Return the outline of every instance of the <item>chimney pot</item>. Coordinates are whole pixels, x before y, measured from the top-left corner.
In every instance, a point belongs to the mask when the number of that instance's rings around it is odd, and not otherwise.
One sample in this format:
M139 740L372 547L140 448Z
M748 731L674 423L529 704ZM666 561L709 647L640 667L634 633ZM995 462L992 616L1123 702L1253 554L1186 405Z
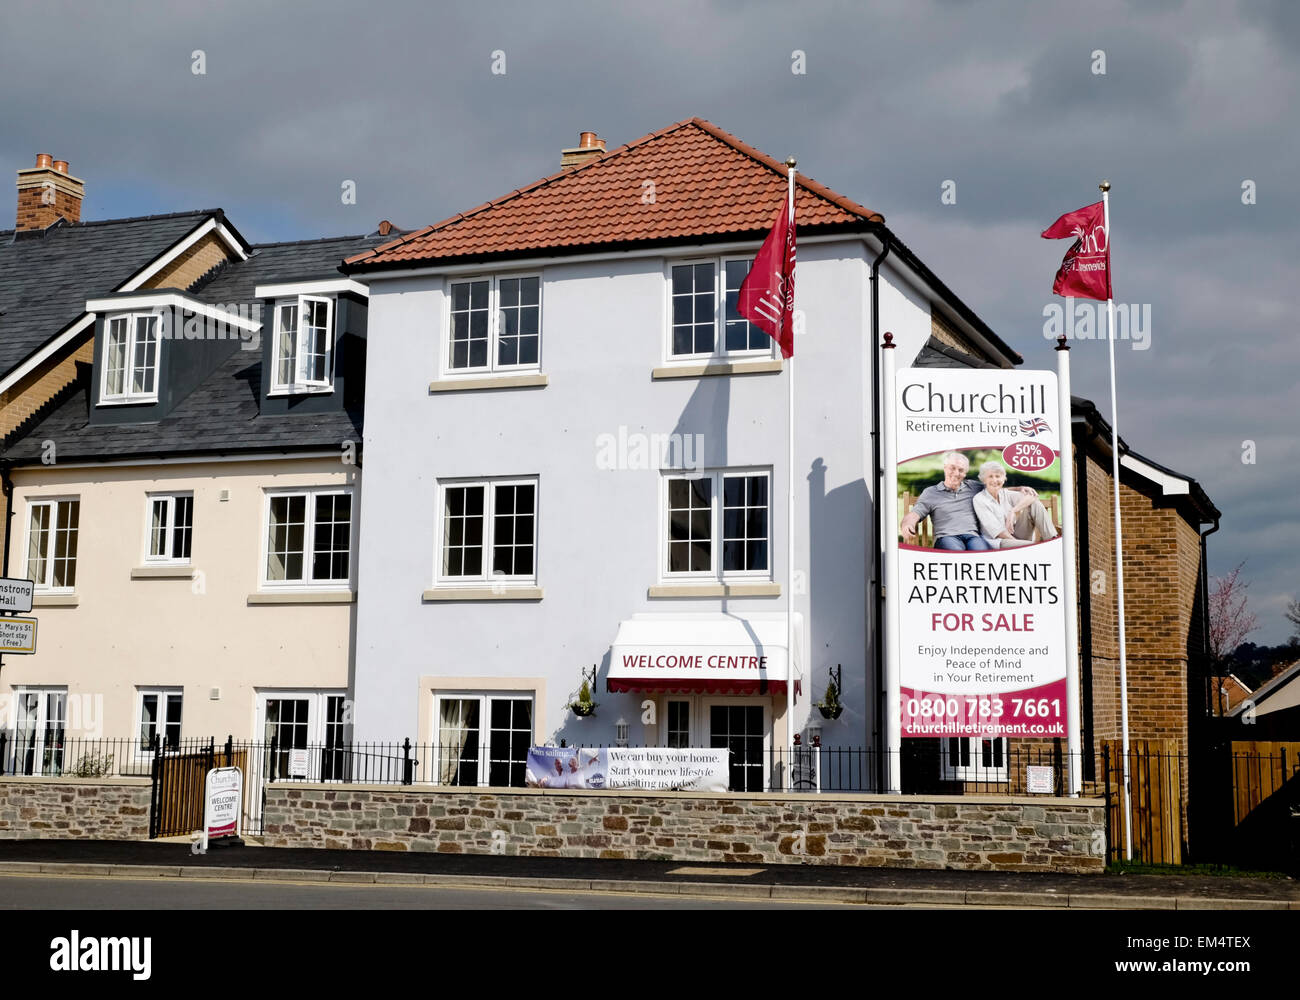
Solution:
M17 208L15 226L16 232L38 232L47 229L61 218L72 225L80 222L82 204L84 197L84 182L69 174L67 160L54 160L50 154L41 153L36 156L36 166L19 170L17 180Z
M576 147L561 150L562 156L561 163L562 169L570 169L584 164L593 159L600 158L606 151L605 140L599 138L596 132L584 131L580 133L579 143Z

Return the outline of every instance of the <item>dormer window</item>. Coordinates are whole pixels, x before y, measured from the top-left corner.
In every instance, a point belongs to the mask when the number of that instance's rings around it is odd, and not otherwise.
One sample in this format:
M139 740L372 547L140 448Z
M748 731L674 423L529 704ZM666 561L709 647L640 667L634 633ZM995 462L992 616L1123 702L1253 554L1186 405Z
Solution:
M279 393L331 391L332 385L333 299L304 295L276 303L271 391Z
M103 359L104 372L101 395L101 402L152 402L157 400L157 387L159 340L159 316L151 314L130 314L111 317L108 322Z

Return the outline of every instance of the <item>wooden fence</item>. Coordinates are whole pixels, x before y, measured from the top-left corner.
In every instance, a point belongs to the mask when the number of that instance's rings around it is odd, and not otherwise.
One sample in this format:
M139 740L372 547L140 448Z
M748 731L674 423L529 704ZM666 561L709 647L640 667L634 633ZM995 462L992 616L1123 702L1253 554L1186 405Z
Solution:
M1174 740L1130 740L1129 767L1131 794L1130 822L1132 843L1132 859L1143 863L1177 865L1182 863L1185 840L1182 771L1182 757ZM1108 842L1110 846L1110 860L1119 861L1125 858L1124 795L1124 758L1121 740L1102 740L1103 774L1097 775L1107 797Z
M1287 783L1300 775L1300 742L1234 741L1231 746L1234 826L1240 826L1275 794L1283 790Z
M244 775L248 774L246 749L238 749L228 754L223 746L214 751L204 750L188 753L158 755L154 762L151 827L151 837L190 835L203 826L205 782L208 769L215 767L239 767Z

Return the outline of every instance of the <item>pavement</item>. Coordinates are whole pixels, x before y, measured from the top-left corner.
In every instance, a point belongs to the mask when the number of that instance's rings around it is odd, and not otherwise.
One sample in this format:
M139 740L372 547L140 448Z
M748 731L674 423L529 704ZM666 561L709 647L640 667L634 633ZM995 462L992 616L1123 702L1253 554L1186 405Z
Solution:
M647 892L809 902L853 902L896 905L1095 909L1206 910L1300 910L1300 882L1291 878L1256 878L1179 874L1109 874L1084 875L840 867L816 865L745 866L708 863L526 857L506 855L454 855L419 852L384 852L270 848L250 842L243 846L213 846L206 855L193 854L189 841L0 840L0 873L59 874L107 877L301 881L518 888L630 893Z

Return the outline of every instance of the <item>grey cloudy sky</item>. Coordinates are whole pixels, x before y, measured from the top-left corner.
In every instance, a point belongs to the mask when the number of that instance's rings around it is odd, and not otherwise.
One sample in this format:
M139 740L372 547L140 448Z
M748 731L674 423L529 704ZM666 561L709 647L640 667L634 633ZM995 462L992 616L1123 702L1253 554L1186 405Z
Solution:
M1300 210L1300 5L1286 0L1119 3L920 2L610 3L250 2L64 4L7 0L0 12L0 168L10 174L48 151L86 181L88 219L221 206L254 242L368 231L383 217L408 228L436 221L557 170L559 150L589 128L616 145L696 114L781 158L793 152L808 174L882 213L903 239L1036 368L1055 363L1043 331L1053 273L1066 246L1037 237L1059 214L1097 199L1097 181L1111 179L1116 301L1151 305L1150 345L1118 347L1121 431L1137 450L1200 481L1225 514L1223 529L1211 539L1211 571L1222 574L1244 558L1262 643L1285 639L1284 602L1300 590L1300 448L1294 436L1299 350L1292 317ZM1110 412L1105 344L1098 340L1075 346L1074 389ZM344 180L356 181L357 205L340 202ZM1245 180L1257 184L1257 205L1241 203ZM791 73L793 50L806 53L806 74ZM945 180L956 181L956 204L939 200ZM192 73L193 51L204 52L206 74ZM1246 440L1255 441L1256 464L1241 462ZM505 52L506 73L491 72L495 50ZM1095 49L1105 52L1105 75L1093 73Z

